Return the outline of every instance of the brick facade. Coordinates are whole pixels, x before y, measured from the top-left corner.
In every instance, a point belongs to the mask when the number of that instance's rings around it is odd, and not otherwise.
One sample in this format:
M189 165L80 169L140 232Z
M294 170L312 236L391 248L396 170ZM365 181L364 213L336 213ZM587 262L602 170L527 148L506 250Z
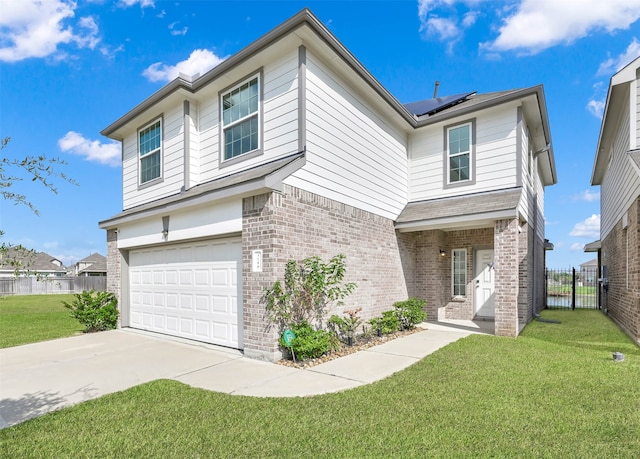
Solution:
M107 230L107 279L106 290L115 294L117 298L119 314L118 319L118 327L120 327L123 313L122 308L121 293L122 283L121 285L122 277L121 258L120 253L117 247L117 237L118 235L117 230L110 229L112 230Z
M276 328L269 324L265 316L264 289L283 277L286 262L291 259L298 261L314 255L326 260L338 254L345 254L347 267L345 281L357 283L357 288L345 301L344 309L363 307L361 316L365 319L378 315L385 310L391 309L394 302L408 298L412 284L411 273L404 272L412 267L411 261L403 263L400 252L411 253L414 249L404 236L397 237L393 221L288 185L282 194L270 193L243 199L243 295L244 347L246 356L270 360L279 359ZM251 272L251 253L257 249L263 250L263 272Z
M521 253L519 249L520 241L519 222L516 218L508 220L496 220L494 228L495 283L495 334L501 336L517 336L519 332L519 292L520 282L519 278Z
M640 344L640 203L640 198L637 198L627 211L627 227L623 228L622 220L618 221L614 228L601 243L602 265L607 267L608 289L602 295L602 307L614 321L618 323L625 332Z
M453 319L470 320L474 318L473 287L475 250L493 248L493 230L488 228L444 232L440 230L432 230L405 234L412 238L415 249L414 296L426 299L428 319L433 320ZM467 255L467 282L466 287L467 295L463 298L452 299L451 255L452 249L466 249ZM444 250L444 256L440 255L440 250Z

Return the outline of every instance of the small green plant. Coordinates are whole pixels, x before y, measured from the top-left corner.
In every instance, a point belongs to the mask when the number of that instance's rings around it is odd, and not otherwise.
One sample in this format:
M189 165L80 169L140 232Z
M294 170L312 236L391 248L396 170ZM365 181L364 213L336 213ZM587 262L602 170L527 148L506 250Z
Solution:
M315 330L308 322L292 325L291 329L295 336L288 347L281 336L279 341L281 346L288 349L293 353L294 359L303 360L320 357L330 351L335 350L339 347L339 342L334 334L325 330Z
M308 322L320 327L329 310L335 302L338 306L343 305L342 300L356 288L356 283L343 283L346 269L344 255L340 254L325 263L318 257L307 258L300 262L289 260L286 265L285 270L284 282L276 281L271 288L265 289L266 310L271 323L277 324L283 330L293 325Z
M329 326L333 328L335 333L340 336L342 340L352 343L355 336L356 329L362 324L362 320L358 315L362 310L362 308L358 308L353 310L348 310L344 312L345 316L341 317L337 315L332 315L328 321Z
M424 309L427 301L416 298L410 298L410 299L394 303L395 313L398 318L400 325L403 329L413 329L418 324L425 320L427 315Z
M383 334L388 334L393 333L399 330L400 326L400 322L394 310L390 310L388 311L384 311L381 316L374 317L368 321L372 328L375 332L379 331Z
M73 295L75 299L69 303L63 302L64 306L71 311L71 316L79 321L85 328L84 332L93 332L106 330L116 328L118 319L117 300L116 296L110 292L101 292L92 290Z

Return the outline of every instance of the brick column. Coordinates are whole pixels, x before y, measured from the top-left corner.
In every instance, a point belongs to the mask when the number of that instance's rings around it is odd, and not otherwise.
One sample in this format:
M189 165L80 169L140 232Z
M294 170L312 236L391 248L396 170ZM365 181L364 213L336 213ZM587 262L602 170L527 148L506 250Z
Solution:
M518 310L519 272L519 248L518 219L496 220L494 228L494 249L495 271L495 335L500 336L507 336L516 337L519 331Z
M119 314L118 319L118 327L121 327L122 310L121 293L121 255L117 247L117 230L113 229L109 229L107 232L107 277L106 290L115 294L117 298Z

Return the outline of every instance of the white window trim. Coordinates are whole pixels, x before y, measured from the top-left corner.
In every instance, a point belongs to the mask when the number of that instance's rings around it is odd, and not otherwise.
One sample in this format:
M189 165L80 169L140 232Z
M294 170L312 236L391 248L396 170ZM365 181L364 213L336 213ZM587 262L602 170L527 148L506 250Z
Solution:
M465 298L467 295L468 274L467 271L467 250L468 249L464 248L451 249L451 294L452 298ZM465 295L459 295L455 294L455 252L464 252L464 261L465 291Z
M220 151L219 153L220 167L224 167L230 165L261 155L263 152L263 99L264 97L263 74L262 68L257 72L255 72L219 92L218 102L219 104L219 139ZM223 119L224 107L223 101L225 95L256 78L258 87L258 109L257 113L258 121L258 148L228 159L226 158L225 149L225 130L254 116L253 113L233 122L228 125L224 125L224 117Z
M137 163L137 173L138 189L143 188L157 183L163 181L164 150L164 127L163 116L160 116L145 124L139 128L136 132ZM143 158L140 153L140 132L159 122L160 124L160 146L157 152L159 154L160 162L160 171L159 176L147 181L142 182L142 168L141 164ZM147 157L156 153L156 151L151 153L147 153L144 157Z
M443 170L444 174L444 189L449 188L473 185L476 183L475 169L476 143L476 120L473 118L455 124L444 126L443 139L444 146L443 151L443 159L444 165ZM450 181L450 158L451 156L449 152L449 132L453 129L459 128L464 126L469 125L470 142L468 156L469 154L469 178L465 180L461 180L453 182ZM463 154L457 154L453 156L459 156Z

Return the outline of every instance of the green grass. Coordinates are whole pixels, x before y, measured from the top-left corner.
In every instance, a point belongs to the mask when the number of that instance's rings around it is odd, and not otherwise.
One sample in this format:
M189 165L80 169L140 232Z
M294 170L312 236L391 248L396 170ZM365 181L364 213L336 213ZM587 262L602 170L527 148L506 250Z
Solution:
M0 432L0 457L31 457L154 457L252 457L358 457L524 457L637 458L640 447L640 349L599 311L544 311L543 318L561 320L561 324L532 322L518 339L474 335L447 346L396 375L376 383L340 393L305 398L285 399L240 397L205 391L167 380L156 381L56 412ZM615 350L625 353L625 362L613 362L611 355Z
M571 294L572 286L569 284L565 285L552 285L548 286L548 294ZM576 295L596 295L596 288L593 286L576 286Z
M69 312L61 302L65 301L69 302L73 300L74 295L55 294L57 295L41 295L9 296L0 298L0 348L3 348L71 336L82 332L83 328L78 321L69 316Z

